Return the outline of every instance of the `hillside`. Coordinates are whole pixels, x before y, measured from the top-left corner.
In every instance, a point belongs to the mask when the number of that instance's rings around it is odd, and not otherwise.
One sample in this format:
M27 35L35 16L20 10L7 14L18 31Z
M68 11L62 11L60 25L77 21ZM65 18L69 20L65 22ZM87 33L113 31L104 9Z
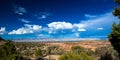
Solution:
M90 53L94 55L92 56L91 54L90 56L97 60L99 60L97 59L101 57L99 56L101 53L100 54L95 51L100 51L95 49L99 47L106 47L110 45L109 41L103 40L105 41L97 40L85 40L83 41L39 41L35 42L37 41L31 42L24 42L26 41L22 42L24 41L20 42L13 42L14 46L15 44L16 50L17 52L21 54L22 54L23 57L27 59L35 60L41 56L37 56L36 53L36 52L39 53L37 52L38 50L40 54L40 52L42 53L41 57L44 59L49 59L47 60L51 59L58 60L59 57L67 53L70 53L72 51L71 48L76 46L80 46L85 48L84 53L86 52L86 53L90 51L93 52L91 51L92 49L94 53ZM101 52L101 48L99 48L100 50ZM103 51L105 50L107 49L103 49ZM96 56L97 54L97 58Z
M64 49L68 51L70 51L71 47L74 46L79 46L90 49L94 51L95 51L95 49L99 47L103 47L111 44L110 43L109 41L81 41L79 42L45 42L45 44L50 45L55 45L59 46L63 49Z
M80 46L85 48L90 49L94 51L95 51L96 48L101 47L107 46L110 45L110 42L106 40L103 41L99 40L86 40L82 41L71 41L73 42L67 41L69 42L65 41L66 42L62 41L36 41L38 42L34 41L31 41L27 42L29 41L25 42L27 41L22 41L20 42L21 41L17 42L19 41L15 42L18 44L18 43L22 44L20 43L30 43L31 45L31 43L35 45L42 44L44 44L50 46L50 45L54 46L58 46L63 49L67 51L70 51L71 47L74 46Z

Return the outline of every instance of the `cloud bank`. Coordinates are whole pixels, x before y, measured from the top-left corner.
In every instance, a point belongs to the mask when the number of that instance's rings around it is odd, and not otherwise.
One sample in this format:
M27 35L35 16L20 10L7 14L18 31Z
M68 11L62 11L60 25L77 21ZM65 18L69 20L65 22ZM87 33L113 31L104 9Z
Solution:
M33 25L25 24L24 27L22 27L16 30L14 30L8 33L8 34L12 35L10 34L24 34L33 33L40 30L42 27L42 26L37 25Z
M110 32L111 31L111 27L112 23L118 20L118 19L111 14L111 13L112 12L108 13L102 15L92 16L89 14L90 15L85 15L86 18L86 16L88 17L92 17L88 19L80 22L78 23L73 23L62 21L62 22L60 21L56 22L52 22L48 24L47 25L46 27L39 25L32 24L34 25L29 24L25 24L24 27L19 28L15 30L11 31L8 33L9 35L16 34L35 34L37 38L38 36L39 38L42 37L50 38L51 37L58 37L73 38L77 37L79 38L83 38L81 37L86 38L84 37L88 38L92 38L90 37L94 38L99 37L99 38L103 38L107 36ZM93 17L97 17L98 18L93 18Z

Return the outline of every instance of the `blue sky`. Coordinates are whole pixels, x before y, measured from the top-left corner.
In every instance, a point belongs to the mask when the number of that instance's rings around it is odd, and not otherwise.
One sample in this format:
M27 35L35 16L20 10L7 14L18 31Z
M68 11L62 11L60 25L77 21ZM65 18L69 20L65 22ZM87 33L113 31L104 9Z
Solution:
M91 38L102 39L106 39L111 30L111 26L113 22L118 20L117 18L112 15L112 10L113 12L114 8L116 5L113 0L1 0L0 3L0 36L1 36L6 39L14 39L33 38L72 38Z

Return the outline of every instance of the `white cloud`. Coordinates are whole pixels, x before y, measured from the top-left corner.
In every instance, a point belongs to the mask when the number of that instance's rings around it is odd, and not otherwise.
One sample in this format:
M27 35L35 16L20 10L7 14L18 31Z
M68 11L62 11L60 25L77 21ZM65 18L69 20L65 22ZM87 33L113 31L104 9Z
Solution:
M86 31L85 26L84 24L74 24L67 22L53 22L48 24L48 30L49 28L48 33L50 34L54 34L58 32L56 31L59 31L64 32L64 33L69 31L74 32L79 32Z
M108 34L111 28L112 23L117 20L119 20L117 18L113 16L111 12L108 13L101 15L95 17L97 18L91 19L92 18L79 22L81 23L76 23L62 22L53 22L48 24L49 31L48 29L48 31L51 35L51 33L55 33L54 34L58 32L56 31L65 31L63 32L72 31L68 33L74 33L79 32L80 33L84 31L87 33L88 36L90 32L90 34L94 32L92 31L99 30L103 30L104 27L104 30L107 34L106 29L108 32ZM64 30L67 29L69 30Z
M80 28L84 28L85 26L85 24L84 24L78 23L80 24L73 24L73 27Z
M40 18L40 19L44 19L48 17L46 15L42 15Z
M13 4L13 11L17 14L22 15L28 11L24 8L15 4Z
M81 33L75 33L75 36L78 37L79 37L79 34Z
M101 15L101 16L94 19L88 19L87 21L83 21L79 24L84 24L86 28L90 29L94 28L92 29L96 29L98 27L102 27L100 26L105 27L107 26L107 29L109 27L110 28L113 22L119 19L117 19L117 18L113 16L111 12L109 13L108 13Z
M44 38L46 36L43 34L39 34L38 33L37 38Z
M33 31L29 29L23 27L21 28L20 28L16 30L14 30L8 33L9 34L22 34L33 33Z
M8 33L9 34L26 34L33 33L40 30L42 27L42 26L37 25L33 25L25 24L24 27L22 27L16 30L14 30Z
M0 30L0 35L3 35L6 31L5 32L6 28L5 27L1 27Z
M25 19L19 19L20 21L25 23L29 23L31 22Z
M103 28L97 28L97 30L103 30Z
M35 14L35 17L37 17L37 19L44 19L48 18L51 14L48 12L41 12L37 14Z
M40 36L40 37L45 35L43 34L39 34L36 36Z
M73 27L71 23L67 22L53 22L49 24L48 25L49 28L54 30L63 29L72 29Z
M46 19L48 17L45 15L40 15L42 16L37 16L37 19Z
M33 30L37 31L41 29L42 27L43 26L35 25L25 24L25 27L30 29Z
M81 32L82 31L86 31L85 26L86 28L85 24L80 23L78 24L73 24L73 28L72 32L74 29L74 32L76 27L77 29L77 31Z
M38 25L33 25L33 30L37 31L41 29L43 27Z
M104 30L102 29L105 28L111 28L112 23L116 21L117 20L119 20L117 18L113 16L111 12L98 16L95 16L98 18L93 19L89 18L91 19L84 20L79 23L72 24L73 28L73 30L74 32L76 27L78 31L86 31L87 29L93 31L90 29L92 29L96 30L97 27L97 30ZM89 17L91 16L89 15L85 15ZM99 26L100 28L98 28ZM71 24L71 23L70 22L70 24ZM102 27L102 28L101 28L101 27Z
M79 31L86 31L86 29L81 29L83 28L79 29L77 30Z
M46 35L48 35L47 38L48 36L51 37L55 37L53 36L57 37L62 35L67 34L67 36L76 37L85 37L81 35L87 35L87 37L92 36L90 35L91 33L95 36L97 35L96 32L93 31L99 30L103 30L104 27L105 32L109 30L110 30L112 23L116 20L118 19L114 17L111 13L112 12L108 13L107 13L100 16L96 16L96 18L92 19L91 18L80 22L81 23L77 23L63 22L52 22L48 24L47 23L47 27L43 27L39 25L34 25L24 24L26 25L16 30L14 30L8 33L11 34L22 34L33 33L37 31L39 32L36 34L41 34L37 36L41 36L46 37ZM106 35L108 34L106 33L105 33ZM97 33L99 33L98 31ZM82 34L83 33L85 34Z
M88 18L94 18L98 16L87 14L85 14L85 17Z
M95 30L97 29L95 28L98 28L97 31L98 30L104 30L102 29L105 28L107 25L107 28L111 28L112 23L116 20L118 20L110 13L112 12L108 13L101 15L101 16L91 20L91 19L86 20L82 21L79 23L71 24L73 23L65 22L53 22L49 24L48 25L49 28L51 28L50 33L52 33L51 30L54 31L54 30L65 29L72 29L72 32L81 31L86 31L88 29L90 31ZM103 27L103 28L99 28L98 27ZM91 29L92 29L93 30L91 30Z

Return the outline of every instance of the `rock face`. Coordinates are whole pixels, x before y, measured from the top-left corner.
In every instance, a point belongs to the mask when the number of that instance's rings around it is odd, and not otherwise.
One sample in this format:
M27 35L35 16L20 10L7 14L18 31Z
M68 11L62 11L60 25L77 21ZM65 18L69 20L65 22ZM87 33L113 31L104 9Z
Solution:
M110 42L108 41L83 41L79 42L48 42L44 44L51 45L56 45L61 46L59 47L68 51L70 51L71 47L74 46L80 46L85 48L90 49L94 51L96 50L96 48L105 46L110 45Z

